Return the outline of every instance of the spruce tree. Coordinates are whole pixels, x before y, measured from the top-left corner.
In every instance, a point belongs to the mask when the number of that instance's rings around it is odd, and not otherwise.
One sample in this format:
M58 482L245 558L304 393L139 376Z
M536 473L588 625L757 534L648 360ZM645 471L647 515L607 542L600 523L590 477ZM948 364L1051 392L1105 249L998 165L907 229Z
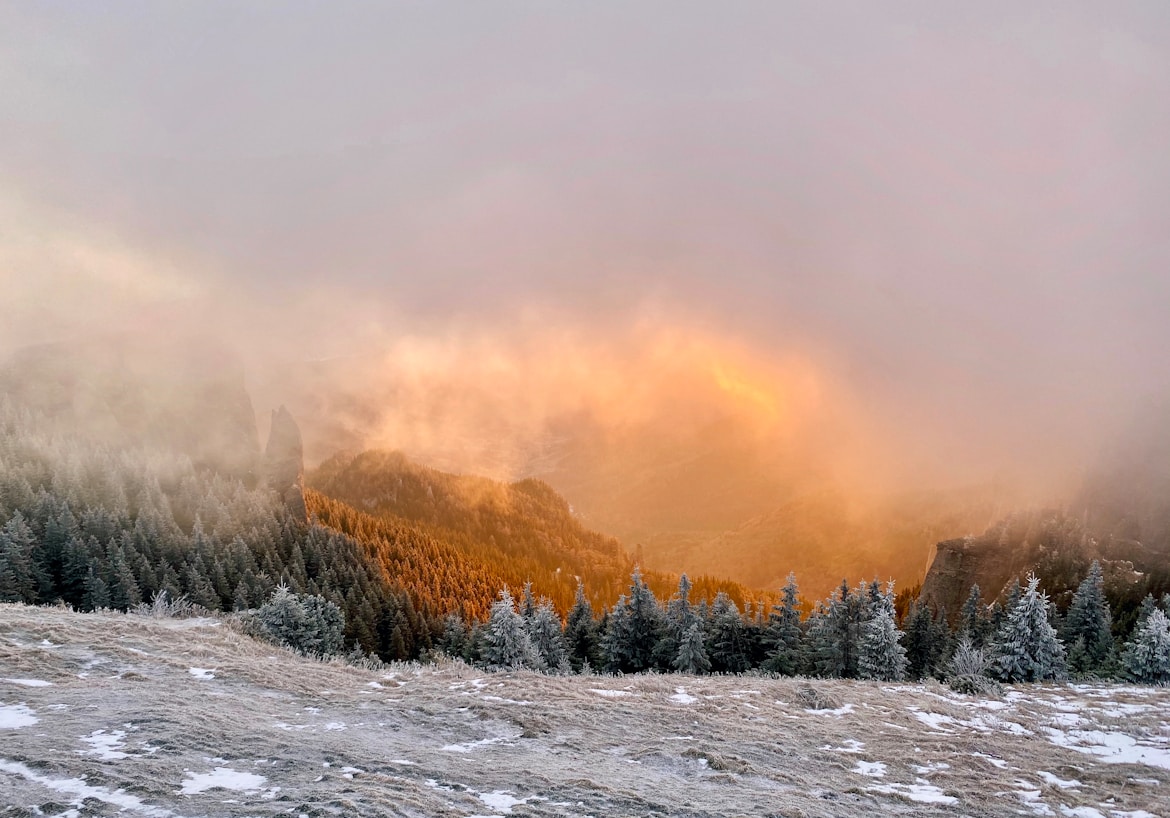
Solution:
M528 626L528 631L533 644L543 664L550 671L559 673L568 661L565 649L561 622L549 600L541 600Z
M1122 653L1122 664L1128 677L1135 682L1162 685L1170 684L1170 621L1162 610L1154 608L1137 629Z
M672 663L673 669L681 673L696 674L703 674L709 672L711 668L711 663L706 654L704 634L700 620L696 617L691 623L683 635L676 655Z
M719 592L713 602L706 635L707 655L710 660L712 669L718 672L739 673L747 670L750 665L750 651L745 624L736 604L725 592Z
M1047 613L1048 596L1039 590L1039 578L1033 574L1028 577L1026 589L1021 593L1014 607L1007 612L1006 619L993 644L993 672L1002 682L1030 682L1063 678L1066 672L1064 651L1049 621Z
M981 592L978 584L973 584L961 610L958 634L959 638L966 636L972 646L981 647L986 640L989 624L985 608L982 603Z
M566 649L571 666L575 672L580 672L585 665L594 666L601 665L598 626L593 616L592 608L585 594L583 582L578 581L576 599L566 621L565 634Z
M483 641L483 659L489 667L500 668L525 668L542 669L543 663L536 652L521 615L517 612L513 598L506 588L500 591L499 598L493 605Z
M899 681L905 678L907 662L905 648L900 644L901 632L897 630L892 612L883 605L877 608L876 613L865 626L858 662L858 674L860 678L888 681Z
M769 670L785 675L795 675L800 670L803 632L801 626L798 589L794 573L790 573L782 592L780 604L772 609L765 635L765 642L768 652L764 667Z
M1105 595L1102 569L1098 561L1094 560L1086 577L1080 584L1065 617L1061 631L1061 638L1068 649L1068 664L1071 671L1078 674L1094 674L1105 670L1113 654L1112 619L1109 604Z
M607 668L612 672L641 672L656 666L656 650L664 624L664 617L660 606L652 591L646 584L639 569L635 569L631 579L629 594L621 597L610 613L607 630L603 639L603 650L605 654Z
M937 641L937 633L929 606L919 599L912 603L906 618L905 631L905 644L908 663L907 670L910 679L919 680L934 674L942 655L942 651Z
M680 576L677 593L668 601L665 619L665 626L662 630L662 636L656 648L659 665L673 668L682 644L692 624L698 621L698 617L689 599L691 584L685 573Z
M828 607L825 602L820 602L810 615L804 643L804 672L810 675L832 678L841 676L842 668L841 647L831 620Z

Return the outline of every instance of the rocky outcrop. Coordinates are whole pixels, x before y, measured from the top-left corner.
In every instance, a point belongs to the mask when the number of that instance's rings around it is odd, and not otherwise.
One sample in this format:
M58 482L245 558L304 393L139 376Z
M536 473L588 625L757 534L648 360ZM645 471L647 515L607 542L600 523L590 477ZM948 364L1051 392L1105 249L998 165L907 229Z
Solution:
M299 427L289 411L283 405L272 413L271 427L263 461L263 469L265 484L276 493L289 511L299 520L307 522L308 517L304 494L304 462L302 437Z

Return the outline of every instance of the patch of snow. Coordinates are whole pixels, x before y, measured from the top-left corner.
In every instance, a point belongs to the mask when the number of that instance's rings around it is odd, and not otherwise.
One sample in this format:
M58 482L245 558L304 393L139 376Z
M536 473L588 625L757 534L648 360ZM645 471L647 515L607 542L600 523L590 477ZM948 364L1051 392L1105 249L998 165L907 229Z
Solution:
M182 782L180 794L189 795L201 793L210 789L219 788L250 792L255 792L261 789L266 780L264 776L245 772L241 772L225 767L216 767L212 772L199 774L189 773L187 778Z
M839 748L828 745L824 745L820 749L834 752L847 753L853 754L862 752L865 746L864 742L859 741L855 739L846 739Z
M1118 732L1093 731L1074 731L1064 732L1051 728L1045 728L1052 743L1098 757L1102 761L1108 763L1132 763L1170 769L1170 748L1143 743L1133 736Z
M1053 816L1054 814L1051 808L1041 800L1041 790L1022 789L1015 792L1016 795L1034 814L1042 816ZM1025 782L1015 782L1019 785L1026 786Z
M955 725L960 724L957 720L949 716L932 712L914 711L912 713L916 719L936 731L946 733L951 733L954 731L942 728L942 724Z
M668 698L672 701L679 704L686 705L692 704L698 700L698 698L687 693L684 687L675 687L676 692Z
M215 676L212 669L193 667L188 668L188 673L195 678L203 680L210 680L215 678Z
M0 760L0 771L13 775L17 775L54 791L74 796L72 806L79 807L86 799L94 799L123 810L132 810L150 818L168 818L174 815L171 811L146 804L140 799L119 789L112 791L104 787L91 786L79 778L64 779L52 778L38 773L21 763Z
M90 755L94 755L103 760L118 760L128 758L129 754L121 750L124 745L125 731L119 730L112 731L108 733L104 730L96 730L88 736L82 737L81 741L91 745L92 749L84 752Z
M632 695L629 691L621 690L602 689L590 688L589 691L598 695L612 698L629 696Z
M326 724L324 729L328 731L340 731L346 729L346 723L342 722L330 722Z
M1 680L16 685L28 687L41 687L52 686L52 683L47 681L37 679L25 678L5 678Z
M1071 807L1062 805L1059 808L1062 815L1074 818L1106 818L1105 815L1095 808L1088 806Z
M982 758L994 766L1001 769L1007 769L1009 765L1003 759L980 752L976 752L972 754L975 757Z
M920 775L926 775L935 772L943 771L951 768L950 764L943 762L937 762L926 765L913 765L914 771Z
M905 784L897 783L872 786L866 789L872 792L902 796L919 803L952 804L958 800L954 797L947 795L939 788L922 780L912 784Z
M486 806L499 813L510 814L514 806L526 803L528 799L516 799L511 791L498 790L488 793L479 793L478 797Z
M477 748L507 741L508 737L494 737L460 744L452 744L446 745L440 748L443 752L469 753Z
M854 707L853 703L848 703L836 709L817 710L807 709L805 712L812 714L821 715L842 716L852 712Z
M1114 810L1110 813L1113 818L1159 818L1157 816L1144 810L1138 809L1140 810L1124 811Z
M1035 774L1048 784L1063 789L1075 789L1083 786L1081 781L1074 779L1062 779L1051 773L1046 771L1037 771Z
M390 762L397 764L411 766L417 766L416 762L404 759L391 759Z
M35 716L35 711L23 704L0 705L0 729L16 729L36 724L40 720Z
M884 777L886 772L886 765L882 762L871 762L862 760L858 760L852 772L865 776L879 778Z

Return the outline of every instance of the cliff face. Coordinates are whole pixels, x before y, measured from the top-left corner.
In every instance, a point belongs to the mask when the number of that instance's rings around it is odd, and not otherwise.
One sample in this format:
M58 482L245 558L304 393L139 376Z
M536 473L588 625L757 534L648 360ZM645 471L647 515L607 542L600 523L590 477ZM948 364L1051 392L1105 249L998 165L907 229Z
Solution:
M1106 593L1117 610L1124 611L1136 606L1147 593L1162 593L1170 580L1170 565L1135 541L1099 540L1086 530L1081 522L1058 511L1019 513L1004 519L979 536L940 542L919 597L935 608L944 608L953 621L957 616L973 585L978 583L984 603L993 602L1011 582L1033 572L1040 577L1042 586L1059 608L1066 606L1094 560L1100 561L1105 575Z
M304 493L304 470L303 443L300 429L288 410L283 406L272 412L271 428L263 460L264 483L276 493L291 513L298 519L307 522L308 516Z

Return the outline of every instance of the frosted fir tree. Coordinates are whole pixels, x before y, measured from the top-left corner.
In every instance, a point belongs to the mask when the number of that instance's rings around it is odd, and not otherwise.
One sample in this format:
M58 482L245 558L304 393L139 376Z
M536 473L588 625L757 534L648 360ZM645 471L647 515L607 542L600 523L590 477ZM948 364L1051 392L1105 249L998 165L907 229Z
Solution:
M666 612L666 624L661 638L656 648L660 663L673 668L681 645L692 624L699 621L698 616L689 599L691 584L685 573L680 576L677 593L668 601Z
M1122 653L1122 664L1126 674L1131 680L1141 683L1163 685L1170 684L1170 620L1162 610L1154 608L1135 631L1133 636Z
M531 581L526 581L523 587L521 599L519 605L519 613L526 624L531 623L535 616L538 606L537 601L534 595Z
M961 609L958 636L960 640L965 636L974 647L982 647L986 640L990 626L990 621L987 613L987 609L982 602L981 590L978 584L973 584L967 597Z
M1061 637L1068 649L1068 663L1071 671L1081 674L1096 673L1106 669L1113 654L1112 619L1110 608L1105 595L1102 569L1098 561L1094 560L1086 577L1079 586L1065 617L1061 630Z
M607 629L603 641L607 669L613 672L640 672L654 667L656 663L656 648L665 623L662 609L653 593L643 579L639 569L634 570L628 595L623 595L610 613Z
M783 589L780 604L772 609L764 638L768 653L764 668L785 675L794 675L799 671L802 648L803 633L799 608L799 593L794 573L790 573Z
M713 603L706 636L707 648L707 655L714 669L722 672L739 673L748 669L751 664L751 648L745 623L735 602L724 592L719 592Z
M566 665L568 659L565 649L561 622L550 601L542 599L528 625L529 636L545 667L559 673Z
M819 602L809 618L807 631L804 643L804 669L807 674L823 677L840 677L842 668L841 647L834 631L827 606L824 602Z
M860 678L887 681L900 681L905 678L907 665L906 650L900 643L902 635L895 625L893 613L884 606L878 606L876 612L864 628L859 651L858 666L858 674Z
M703 674L709 672L711 668L711 663L706 652L704 635L701 622L695 617L682 637L677 653L672 663L673 668L678 672L693 674Z
M598 625L593 616L593 610L586 596L583 583L578 581L575 603L568 615L564 632L565 647L572 669L576 672L581 672L582 668L588 665L596 665L600 663L600 649L598 631Z
M993 643L993 673L1003 682L1029 682L1060 679L1066 675L1065 653L1048 618L1047 611L1048 598L1039 588L1039 578L1032 574L1014 607L1006 612L1006 618Z
M500 591L499 598L493 603L487 627L483 635L482 654L483 660L490 668L524 668L543 669L543 664L532 642L521 615L517 612L514 599L506 588Z

